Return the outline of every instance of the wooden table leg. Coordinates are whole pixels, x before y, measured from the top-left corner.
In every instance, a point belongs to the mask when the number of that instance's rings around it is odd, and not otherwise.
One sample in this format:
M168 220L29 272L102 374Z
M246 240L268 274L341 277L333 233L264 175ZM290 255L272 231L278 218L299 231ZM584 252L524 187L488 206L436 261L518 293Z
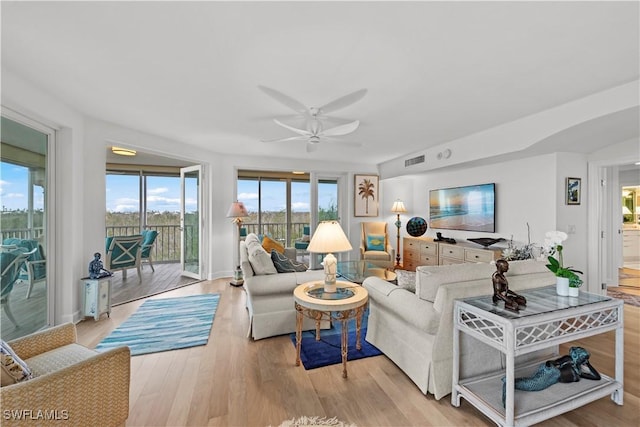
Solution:
M341 320L342 325L341 346L342 361L343 367L343 378L347 378L347 366L348 344L348 320Z
M302 330L303 315L299 307L296 314L296 360L295 365L298 366L300 365L301 338Z
M356 348L357 350L361 350L361 330L363 314L364 310L360 308L357 309L356 322Z

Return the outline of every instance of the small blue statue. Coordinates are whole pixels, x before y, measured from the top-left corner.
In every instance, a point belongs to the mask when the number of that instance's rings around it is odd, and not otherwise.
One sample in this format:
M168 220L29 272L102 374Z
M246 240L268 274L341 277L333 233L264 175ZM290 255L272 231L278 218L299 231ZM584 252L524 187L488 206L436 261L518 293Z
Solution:
M111 273L103 268L103 264L101 260L101 254L97 252L94 254L94 258L89 264L89 278L94 279L98 279L104 277L111 276Z

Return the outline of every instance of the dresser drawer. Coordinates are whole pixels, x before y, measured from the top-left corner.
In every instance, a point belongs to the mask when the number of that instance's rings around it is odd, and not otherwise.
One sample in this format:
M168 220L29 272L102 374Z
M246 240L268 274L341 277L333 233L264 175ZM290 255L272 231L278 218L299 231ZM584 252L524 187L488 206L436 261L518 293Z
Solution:
M420 243L417 239L404 238L403 241L403 246L404 250L407 250L419 252L420 250Z
M420 257L419 261L419 265L438 265L438 257L435 255L426 255L422 254Z
M427 242L425 243L421 243L420 246L420 253L423 255L437 255L437 243Z
M478 249L465 249L465 262L479 262L488 263L494 260L495 252L493 251Z
M440 258L454 258L458 259L462 261L464 260L465 248L452 245L444 245L440 244Z
M403 261L403 270L410 271L415 271L416 269L420 264L416 262L411 261L407 261L405 258Z
M410 260L416 262L417 262L420 257L420 252L415 250L409 250L405 248L404 252L403 253L403 258L406 260Z
M460 264L464 263L464 260L463 259L451 258L443 257L441 258L440 259L440 265L447 265Z

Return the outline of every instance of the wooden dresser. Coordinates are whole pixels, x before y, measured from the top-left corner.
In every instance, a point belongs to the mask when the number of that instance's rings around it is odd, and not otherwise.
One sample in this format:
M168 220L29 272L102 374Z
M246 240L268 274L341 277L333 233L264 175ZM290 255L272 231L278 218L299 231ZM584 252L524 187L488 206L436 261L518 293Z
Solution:
M499 259L502 253L502 249L498 248L483 248L471 243L462 242L454 244L443 242L437 242L430 238L421 238L405 237L403 240L403 260L402 258L403 269L411 271L415 271L416 267L423 265L446 265L464 263L488 262Z

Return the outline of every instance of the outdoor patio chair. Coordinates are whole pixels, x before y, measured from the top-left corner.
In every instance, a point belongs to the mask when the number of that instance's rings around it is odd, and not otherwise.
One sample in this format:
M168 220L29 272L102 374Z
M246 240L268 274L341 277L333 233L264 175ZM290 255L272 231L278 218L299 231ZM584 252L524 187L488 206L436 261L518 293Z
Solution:
M156 238L159 233L155 230L143 230L142 233L143 240L141 248L141 261L146 260L149 264L152 270L155 271L154 267L152 263L152 253Z
M19 280L28 283L28 289L26 294L26 298L30 298L34 283L46 279L46 261L42 245L37 240L29 239L19 239L11 238L3 240L3 244L8 246L6 247L14 246L19 249L28 254L28 258L21 267L19 278Z
M0 281L0 305L5 311L10 321L18 328L18 325L10 309L9 302L9 297L15 283L19 280L21 268L30 254L22 252L18 249L13 251L0 253L0 270L1 274Z
M143 238L142 235L135 235L133 236L115 236L106 238L106 252L104 269L113 272L113 271L122 270L122 278L126 280L127 273L127 269L132 268L136 268L140 282L141 280L141 247Z

